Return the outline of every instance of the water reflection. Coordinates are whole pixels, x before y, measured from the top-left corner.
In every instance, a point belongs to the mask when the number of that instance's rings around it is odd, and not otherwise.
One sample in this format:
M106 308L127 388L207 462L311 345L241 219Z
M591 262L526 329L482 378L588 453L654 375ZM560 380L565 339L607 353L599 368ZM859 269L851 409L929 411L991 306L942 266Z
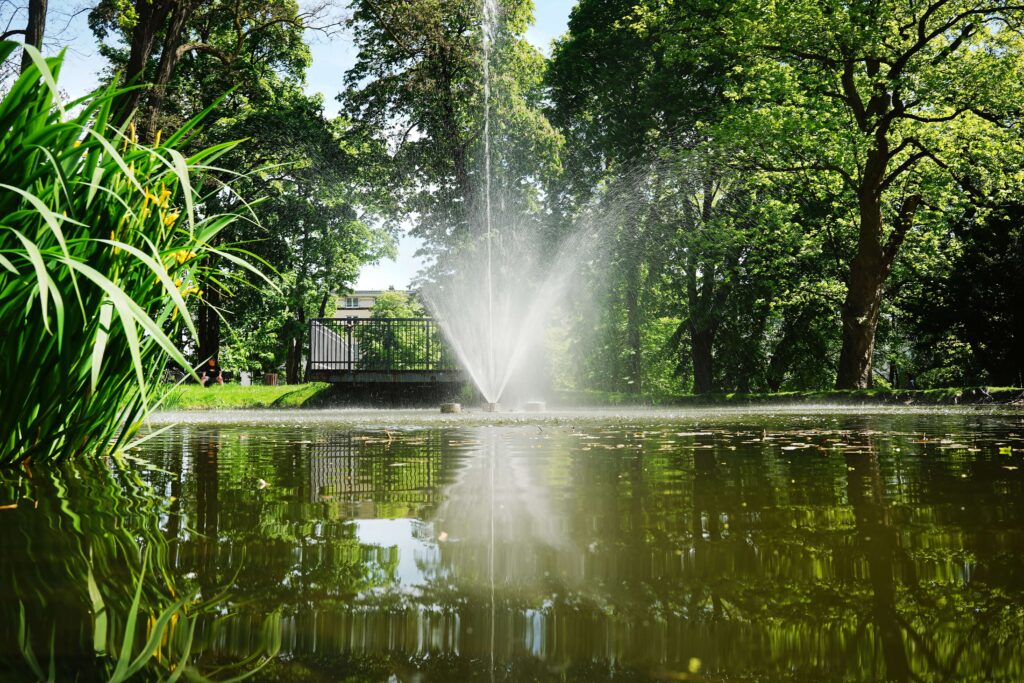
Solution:
M88 540L136 530L165 544L166 572L208 598L230 585L221 620L202 622L197 662L241 657L259 649L272 622L283 636L280 657L259 676L292 680L383 679L656 678L718 680L1024 680L1024 558L1024 485L1020 415L750 417L726 422L627 420L504 425L344 429L313 425L269 428L191 425L150 441L142 455L157 469L136 468L141 504L111 506L110 497L78 490L71 496ZM19 594L60 595L69 582L63 574L25 568L63 550L63 514L52 490L31 494L43 502L28 534L0 525L0 540L20 550L13 564ZM13 472L5 482L8 499L34 483ZM14 590L3 588L4 615L15 614ZM69 632L62 639L70 657L81 638ZM65 607L89 617L87 603ZM43 629L43 604L32 615Z

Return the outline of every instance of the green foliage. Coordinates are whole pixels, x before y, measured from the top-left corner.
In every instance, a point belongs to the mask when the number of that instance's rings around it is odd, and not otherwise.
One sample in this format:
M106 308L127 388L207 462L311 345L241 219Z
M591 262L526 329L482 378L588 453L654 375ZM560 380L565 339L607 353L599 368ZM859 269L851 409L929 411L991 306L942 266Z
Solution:
M571 14L568 33L558 41L547 76L553 102L551 116L568 142L563 157L568 169L551 204L567 220L596 197L610 212L625 204L607 268L593 273L594 285L608 277L605 315L624 324L583 324L575 335L598 334L608 378L643 376L661 363L665 350L680 354L679 371L705 390L773 391L871 383L872 365L901 382L914 375L929 383L1019 382L1020 370L1010 349L1019 337L1018 304L1020 249L1011 207L1024 189L1021 119L1024 84L1023 10L1009 2L845 3L801 1L778 3L641 2L581 0ZM684 209L693 192L695 149L702 149L726 195L749 198L748 207L696 222ZM665 314L682 321L664 349L647 348L641 328Z
M426 316L423 306L417 299L402 291L386 291L376 297L371 312L373 318L416 318Z
M414 233L426 239L429 252L440 255L459 247L482 221L484 99L483 95L482 4L476 0L405 2L401 0L356 0L349 25L359 52L355 66L345 75L346 90L338 97L352 121L351 137L376 141L378 178L397 200L386 216L396 225L408 217L415 216ZM528 0L502 0L492 59L491 125L494 180L509 215L529 223L540 204L545 180L559 173L560 137L544 116L543 58L523 37L533 8Z
M197 211L204 199L196 169L210 164L232 146L228 142L185 157L178 150L198 120L191 121L158 145L140 145L133 131L110 130L108 122L117 89L96 93L66 107L60 103L56 83L62 58L44 60L33 52L35 65L22 75L0 103L0 216L0 319L6 329L2 344L3 371L0 464L27 459L47 459L114 450L125 443L149 408L153 383L160 375L166 356L187 367L185 359L171 341L180 328L195 332L186 311L186 299L201 294L197 285L212 254L243 262L210 246L213 238L237 217L231 212ZM19 47L13 43L1 43L0 61Z

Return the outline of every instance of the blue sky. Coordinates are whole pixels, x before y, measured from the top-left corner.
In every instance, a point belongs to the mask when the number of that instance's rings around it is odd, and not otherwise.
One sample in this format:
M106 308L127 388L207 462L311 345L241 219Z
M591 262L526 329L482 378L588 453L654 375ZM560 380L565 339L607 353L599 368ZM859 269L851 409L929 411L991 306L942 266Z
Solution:
M95 41L87 25L85 13L75 14L75 10L81 6L80 0L51 0L47 28L52 36L68 47L73 58L66 61L61 77L61 85L72 98L87 93L98 84L98 72L104 68L104 61L97 52ZM312 45L313 63L307 75L307 92L323 93L327 111L332 114L337 112L338 104L335 99L342 86L342 74L354 63L355 51L347 35L328 41L313 39ZM415 254L420 245L414 238L404 237L400 240L398 259L364 268L356 285L358 289L383 289L388 287L405 288L421 265ZM542 51L549 54L551 42L566 31L568 16L576 0L535 0L535 23L528 31L527 38Z

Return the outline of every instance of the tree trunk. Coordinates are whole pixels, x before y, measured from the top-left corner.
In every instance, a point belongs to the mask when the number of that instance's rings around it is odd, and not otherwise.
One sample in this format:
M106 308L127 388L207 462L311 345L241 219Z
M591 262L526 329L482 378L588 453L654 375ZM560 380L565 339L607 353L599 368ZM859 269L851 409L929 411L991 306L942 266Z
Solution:
M221 296L219 291L213 283L206 281L206 294L203 302L199 305L197 330L199 337L199 361L204 362L210 357L216 358L219 354L220 326L220 315L216 309L220 307L221 301Z
M24 43L35 47L41 51L44 36L47 10L47 0L28 0L28 18ZM32 61L27 52L23 51L21 67L22 74L32 65Z
M870 383L876 329L881 305L882 287L885 277L885 271L878 250L862 245L851 265L848 289L842 310L843 335L836 387L840 389L866 389Z
M875 335L880 309L883 284L888 273L888 264L882 244L882 197L884 180L888 164L888 140L880 130L876 133L875 148L868 154L858 192L859 216L860 220L857 252L850 266L845 300L841 311L842 325L842 345L836 383L836 389L868 389L871 379Z
M286 364L286 382L289 384L297 384L301 382L301 363L305 340L306 323L305 310L300 307L296 315L296 322L295 329L288 344L288 350Z
M710 329L697 329L691 325L691 354L694 380L693 391L698 394L707 394L713 392L714 382L713 349L715 332Z
M692 255L688 266L687 287L688 322L691 339L691 360L693 368L693 392L699 394L712 393L714 385L713 348L715 339L716 311L712 310L715 302L714 289L714 271L713 267L703 274L702 282L698 285L698 273L700 269L696 260L696 255Z
M801 331L800 319L794 320L788 316L783 321L782 335L772 354L767 370L766 379L769 392L775 393L780 391L791 363L792 354L791 352L794 344Z
M133 28L129 45L129 56L125 68L123 80L126 85L136 86L144 83L145 70L151 56L153 46L157 32L162 29L169 13L176 3L176 0L136 0L134 5L138 20ZM117 104L115 123L122 124L130 118L141 101L143 90L136 87L121 96Z
M166 94L166 88L172 77L180 56L178 52L185 24L191 13L192 3L187 0L182 0L174 4L169 23L166 29L159 62L153 81L153 88L145 108L145 115L140 126L139 138L148 144L154 141Z

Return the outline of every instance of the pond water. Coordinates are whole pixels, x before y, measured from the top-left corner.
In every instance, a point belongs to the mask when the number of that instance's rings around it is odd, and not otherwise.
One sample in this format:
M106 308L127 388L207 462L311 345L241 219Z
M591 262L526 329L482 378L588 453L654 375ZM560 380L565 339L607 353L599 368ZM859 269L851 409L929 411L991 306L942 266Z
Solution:
M992 411L800 410L556 414L542 417L469 415L445 420L426 412L249 413L166 416L181 421L142 445L125 465L107 462L0 473L0 680L31 680L26 643L44 668L52 651L56 668L90 681L97 676L95 650L112 649L95 635L123 630L143 556L148 562L142 605L180 595L209 602L195 622L189 657L203 671L269 648L277 654L254 680L310 681L387 680L1022 681L1024 673L1024 415Z

